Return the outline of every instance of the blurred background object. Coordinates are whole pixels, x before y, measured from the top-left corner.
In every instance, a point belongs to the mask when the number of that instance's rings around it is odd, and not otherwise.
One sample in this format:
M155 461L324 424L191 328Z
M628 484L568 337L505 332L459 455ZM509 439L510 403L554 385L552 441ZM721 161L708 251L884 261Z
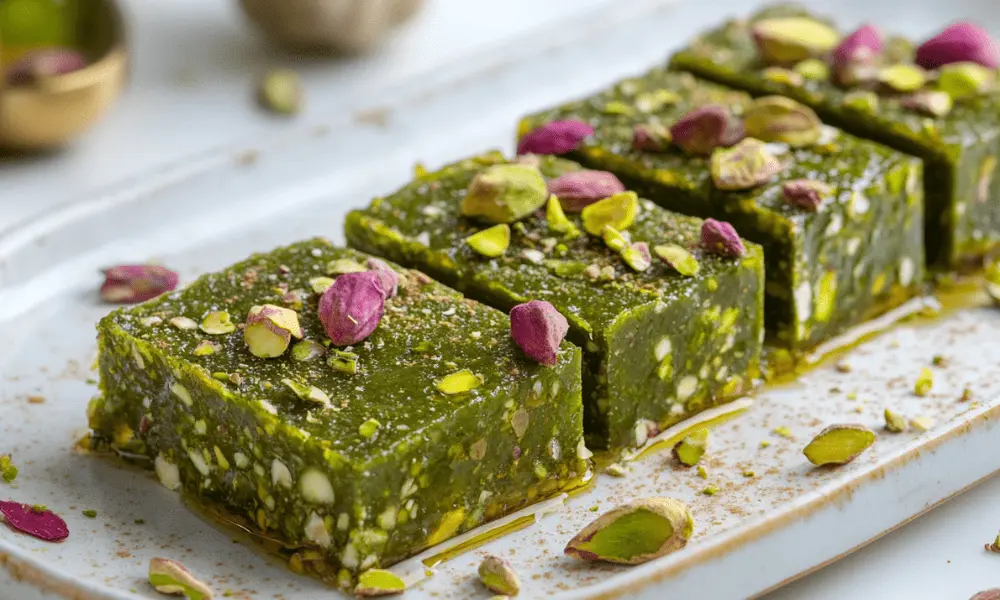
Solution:
M378 43L392 27L406 20L422 5L423 0L240 0L240 4L247 15L274 41L290 49L312 51L337 51L353 53L369 49Z
M0 83L0 147L26 150L46 149L61 145L91 126L111 105L119 94L125 79L128 64L123 19L114 0L4 0L0 5L0 56L4 75Z

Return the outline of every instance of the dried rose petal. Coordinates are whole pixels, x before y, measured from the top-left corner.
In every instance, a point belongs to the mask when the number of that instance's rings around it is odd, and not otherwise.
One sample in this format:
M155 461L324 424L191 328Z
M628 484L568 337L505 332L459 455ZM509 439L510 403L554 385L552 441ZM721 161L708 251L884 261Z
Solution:
M716 147L725 146L727 141L733 136L729 134L730 122L730 115L726 109L716 105L708 105L693 110L685 114L669 129L673 142L687 153L697 156L708 156Z
M104 270L105 280L100 289L100 298L106 302L131 304L142 302L158 296L177 287L178 281L178 274L162 266L150 265L121 265Z
M86 61L80 53L74 50L65 48L44 48L27 53L10 65L6 73L6 83L12 86L30 83L39 77L51 76L64 74L79 70L86 66Z
M397 273L383 261L376 258L369 258L366 263L368 269L378 274L382 290L386 299L392 298L397 294L399 282L399 277Z
M1000 59L1000 49L988 32L971 22L964 21L953 24L917 48L914 61L917 65L925 69L932 70L945 65L960 62L973 62L990 69L996 68Z
M871 64L884 50L883 34L879 28L870 24L865 24L843 39L839 45L833 50L832 57L834 66L841 66L863 64Z
M33 536L44 541L59 542L69 537L69 531L67 525L63 519L49 510L37 510L30 505L7 501L0 501L0 511L9 526L16 530Z
M518 154L564 154L575 150L584 139L594 134L594 129L586 123L575 120L563 120L549 123L538 128L527 134L520 140L517 151Z
M624 184L613 174L609 172L596 170L582 170L567 173L548 182L548 192L557 196L564 211L573 213L582 211L588 205L618 193L626 191Z
M701 231L701 245L706 250L721 256L730 257L739 257L745 254L746 248L733 226L726 222L722 222L709 218L703 223Z
M528 357L546 366L555 366L558 361L557 354L560 343L565 339L569 327L566 319L550 302L535 300L516 306L510 310L511 336Z
M319 302L318 314L325 331L335 346L345 346L357 343L365 339L377 328L384 311L384 291L381 274L373 271L342 274L322 295Z

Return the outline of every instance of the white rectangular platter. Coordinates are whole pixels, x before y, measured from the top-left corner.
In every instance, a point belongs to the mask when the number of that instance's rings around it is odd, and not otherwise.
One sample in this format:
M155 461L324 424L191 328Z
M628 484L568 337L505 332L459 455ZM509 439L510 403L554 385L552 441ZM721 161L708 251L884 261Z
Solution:
M518 115L592 90L658 62L697 30L752 8L745 2L698 3L621 0L611 7L584 13L546 34L515 40L503 52L473 56L442 72L383 91L362 120L347 115L322 123L292 125L286 134L199 157L96 194L0 232L0 446L0 453L12 452L22 471L14 486L0 485L0 498L44 504L67 518L72 534L63 544L45 544L0 527L0 599L6 600L11 579L37 589L39 595L91 600L157 598L145 581L146 564L153 555L175 558L234 598L330 599L335 593L278 565L197 517L147 474L72 452L73 443L85 432L85 406L93 394L94 322L109 309L95 298L101 266L154 259L179 270L186 281L257 251L315 234L341 241L342 214L405 182L416 159L431 166L491 147L509 148ZM1000 470L995 445L1000 398L992 372L1000 355L1000 311L984 306L956 311L929 322L899 326L850 352L851 373L820 366L794 384L759 393L743 416L714 428L705 480L659 453L634 462L626 478L599 477L594 487L561 503L531 526L440 565L404 597L454 600L489 597L475 580L475 568L484 551L510 558L524 582L521 598L742 598L756 595L846 554ZM632 569L577 564L561 554L565 542L595 515L633 497L672 496L689 503L696 518L696 534L685 550ZM956 15L976 15L996 32L1000 21L989 0L947 3L889 0L879 3L852 1L825 8L850 23L864 17L922 36ZM810 468L800 450L827 423L860 422L880 431L875 447L854 463L836 470ZM893 435L880 432L885 407L934 421L931 430ZM935 368L935 387L926 398L912 394L914 380L935 355L946 356L949 364ZM96 521L82 516L84 508L98 511ZM714 497L701 493L709 484L720 489ZM958 401L968 387L972 401ZM774 434L786 426L791 436Z

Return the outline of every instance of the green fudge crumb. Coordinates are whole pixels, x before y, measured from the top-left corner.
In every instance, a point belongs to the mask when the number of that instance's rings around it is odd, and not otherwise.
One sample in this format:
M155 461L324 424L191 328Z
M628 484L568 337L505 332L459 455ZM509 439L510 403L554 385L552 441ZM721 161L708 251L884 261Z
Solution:
M713 496L719 493L720 489L714 485L709 485L702 489L702 494L708 496Z
M19 472L18 468L12 464L12 459L11 455L0 455L0 477L7 483L12 483L16 478Z

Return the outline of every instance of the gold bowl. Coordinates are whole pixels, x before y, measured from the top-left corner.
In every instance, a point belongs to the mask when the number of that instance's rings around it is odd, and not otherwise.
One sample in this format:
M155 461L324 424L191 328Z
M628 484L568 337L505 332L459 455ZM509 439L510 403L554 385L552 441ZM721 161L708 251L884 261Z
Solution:
M72 0L74 13L68 24L68 45L82 53L87 59L87 67L64 74L39 76L25 85L7 86L0 72L0 147L19 150L42 150L62 145L88 128L111 106L120 93L127 75L128 56L126 50L124 24L121 12L113 0ZM0 57L6 66L26 50L11 43L4 44L5 33L0 29Z

